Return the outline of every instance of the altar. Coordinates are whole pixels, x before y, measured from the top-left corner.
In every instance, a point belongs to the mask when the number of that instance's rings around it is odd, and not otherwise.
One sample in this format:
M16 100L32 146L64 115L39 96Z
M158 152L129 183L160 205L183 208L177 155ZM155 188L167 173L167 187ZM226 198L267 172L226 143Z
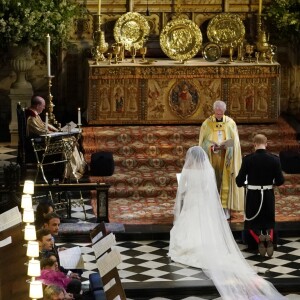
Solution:
M129 59L118 64L108 63L108 61L101 62L97 65L92 61L88 61L88 87L87 120L89 125L123 124L142 125L159 124L198 124L204 121L212 112L212 105L215 100L221 99L227 103L227 110L226 114L232 117L237 123L267 123L276 122L280 112L279 91L280 67L278 63L233 62L229 63L223 59L212 63L199 58L192 59L184 64L167 59L153 59L143 62L138 57L134 63Z

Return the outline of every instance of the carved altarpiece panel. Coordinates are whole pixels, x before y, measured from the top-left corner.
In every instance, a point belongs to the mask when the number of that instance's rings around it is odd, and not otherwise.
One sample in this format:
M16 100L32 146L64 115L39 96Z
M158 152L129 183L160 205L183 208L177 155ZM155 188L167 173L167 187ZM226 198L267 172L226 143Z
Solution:
M279 64L265 64L258 65L245 63L225 65L204 63L199 60L194 60L184 65L168 60L159 60L151 65L133 64L127 63L109 66L105 64L96 66L89 63L88 96L88 124L186 124L201 123L211 112L213 102L217 99L223 99L228 105L227 113L238 122L248 123L265 122L273 122L277 120L279 113L279 82L280 68Z

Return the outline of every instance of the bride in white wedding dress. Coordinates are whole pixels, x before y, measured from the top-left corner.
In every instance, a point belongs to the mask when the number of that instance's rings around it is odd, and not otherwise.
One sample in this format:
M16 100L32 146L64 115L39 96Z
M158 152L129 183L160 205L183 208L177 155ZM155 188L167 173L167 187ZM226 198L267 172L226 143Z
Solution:
M211 278L219 292L223 300L277 300L286 298L279 293L272 284L258 275L246 261L238 247L235 241L223 211L217 189L214 171L204 150L199 146L194 146L187 151L185 163L181 175L178 187L174 211L174 225L170 233L170 245L168 254L173 261L194 267L201 268L206 275Z

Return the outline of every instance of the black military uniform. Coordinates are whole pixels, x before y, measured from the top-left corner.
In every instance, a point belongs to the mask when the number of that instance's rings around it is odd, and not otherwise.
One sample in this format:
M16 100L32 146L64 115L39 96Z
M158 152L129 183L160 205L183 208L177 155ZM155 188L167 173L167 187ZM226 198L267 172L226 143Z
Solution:
M261 230L265 230L274 228L275 222L275 199L273 185L279 186L284 183L284 179L280 163L279 157L268 152L264 149L258 149L253 153L244 157L242 162L242 166L236 179L236 184L240 187L245 186L245 182L247 179L247 191L245 213L246 218L245 223L245 229ZM262 204L260 203L263 197Z

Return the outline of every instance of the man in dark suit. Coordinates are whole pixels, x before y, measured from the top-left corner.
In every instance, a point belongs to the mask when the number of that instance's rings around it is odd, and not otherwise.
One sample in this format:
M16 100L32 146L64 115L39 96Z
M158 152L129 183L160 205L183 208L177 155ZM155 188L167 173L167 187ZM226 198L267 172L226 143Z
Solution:
M45 215L45 222L43 228L48 230L52 236L52 248L51 252L52 252L56 255L60 269L60 270L68 275L72 278L80 279L80 275L76 272L82 273L82 270L67 270L63 268L60 264L59 257L59 252L67 249L63 247L58 248L55 243L55 237L58 235L60 223L60 217L57 213L53 212L52 212ZM75 272L72 271L77 271Z
M241 168L236 179L236 184L240 187L244 186L246 191L245 221L244 226L245 230L248 230L250 234L257 243L260 255L265 256L267 253L270 258L273 254L274 228L275 224L275 199L273 187L274 185L279 186L284 183L284 179L280 163L279 157L266 151L267 141L267 137L261 134L256 134L253 139L255 152L244 157L242 163Z

